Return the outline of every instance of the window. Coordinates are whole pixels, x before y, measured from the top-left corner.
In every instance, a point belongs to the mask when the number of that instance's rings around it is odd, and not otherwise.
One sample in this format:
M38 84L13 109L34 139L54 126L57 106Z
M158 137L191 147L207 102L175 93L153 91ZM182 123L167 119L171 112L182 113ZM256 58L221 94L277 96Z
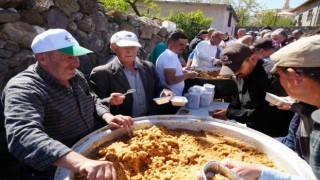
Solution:
M311 21L313 16L313 9L312 9L308 11L307 21Z
M318 13L317 21L317 25L320 25L320 10Z
M231 26L232 14L233 13L229 12L228 25L229 28Z
M298 20L298 26L301 26L302 24L301 20L302 21L303 14L300 14Z

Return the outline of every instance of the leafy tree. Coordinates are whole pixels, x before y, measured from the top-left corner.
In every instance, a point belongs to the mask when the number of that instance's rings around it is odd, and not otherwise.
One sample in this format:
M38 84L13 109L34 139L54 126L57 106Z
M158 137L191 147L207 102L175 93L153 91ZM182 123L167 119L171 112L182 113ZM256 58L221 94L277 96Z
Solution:
M165 19L173 22L176 23L178 29L182 30L188 37L189 40L191 40L197 35L200 30L209 28L211 23L213 19L213 17L211 18L207 18L203 15L202 11L198 10L197 12L183 13L185 12L177 11L174 14L171 10L169 17L165 18Z
M260 13L255 14L255 19L253 24L257 26L292 26L294 23L294 21L290 18L278 16L276 11L275 11L269 10L271 11L264 11Z
M161 9L159 8L158 7L156 3L154 3L154 0L98 0L104 7L118 10L119 11L125 13L129 10L133 11L136 15L140 16L159 17Z

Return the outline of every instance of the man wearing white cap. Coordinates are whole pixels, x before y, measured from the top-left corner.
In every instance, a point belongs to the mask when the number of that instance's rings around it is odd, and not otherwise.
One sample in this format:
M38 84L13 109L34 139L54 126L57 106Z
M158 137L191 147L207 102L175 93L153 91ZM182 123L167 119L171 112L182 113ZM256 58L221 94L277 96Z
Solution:
M10 80L6 86L1 97L0 110L4 112L5 118L1 124L5 125L6 134L9 151L16 158L22 162L27 170L26 175L37 179L46 178L52 179L54 175L55 166L63 167L86 176L89 179L112 179L116 178L115 170L111 162L91 160L71 150L70 147L86 135L98 128L98 121L94 119L94 115L105 121L110 125L116 127L131 126L133 122L130 117L122 116L114 116L109 113L109 108L97 102L90 93L89 88L83 74L76 69L79 65L79 56L92 52L88 49L81 47L71 34L62 29L50 29L36 36L33 41L31 47L35 55L37 62Z
M138 50L141 46L136 35L134 33L127 31L121 31L116 33L111 37L110 44L111 50L116 54L116 58L111 63L94 68L90 76L90 86L92 91L101 101L101 102L112 106L110 107L112 114L122 114L134 117L157 114L157 108L153 98L158 97L161 95L166 96L173 96L172 92L165 89L166 87L160 80L156 71L152 63L148 61L142 61L137 58L137 54ZM130 94L124 95L129 89L135 89L135 92Z

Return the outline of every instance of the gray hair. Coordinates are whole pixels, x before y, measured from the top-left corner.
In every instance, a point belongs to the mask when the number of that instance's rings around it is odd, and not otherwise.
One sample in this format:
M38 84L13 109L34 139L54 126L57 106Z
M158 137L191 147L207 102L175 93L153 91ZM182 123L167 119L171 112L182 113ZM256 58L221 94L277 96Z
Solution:
M210 33L215 31L217 30L213 28L209 28L207 31L209 32L207 33Z
M298 33L302 35L305 33L300 29L297 29L293 31L292 34Z
M288 34L285 29L281 28L277 29L271 33L271 36L276 35L283 37L285 39L289 38L288 37Z
M239 42L243 44L250 45L250 44L248 43L253 41L253 39L252 35L246 35L242 37L239 41Z
M238 32L243 32L245 34L246 33L246 29L242 28L238 29Z

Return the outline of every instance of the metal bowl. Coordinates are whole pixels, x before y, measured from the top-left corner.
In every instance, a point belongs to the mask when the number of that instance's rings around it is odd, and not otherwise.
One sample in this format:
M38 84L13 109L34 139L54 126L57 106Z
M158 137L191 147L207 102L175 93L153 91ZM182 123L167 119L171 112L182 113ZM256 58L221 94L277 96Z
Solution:
M134 119L135 123L133 130L143 129L155 125L159 125L167 127L169 129L174 129L179 128L197 131L203 130L209 132L221 134L228 137L231 137L244 142L267 154L275 163L279 169L287 173L300 176L306 179L316 179L310 166L306 162L296 155L293 151L274 139L255 130L230 122L223 121L211 118L205 117L182 115L163 115L159 116L149 116L137 118ZM78 142L72 147L73 150L87 156L95 149L99 147L103 144L127 133L125 129L119 129L112 131L107 127L99 129L88 135ZM58 180L73 179L74 173L64 168L58 168L55 175L55 179Z

